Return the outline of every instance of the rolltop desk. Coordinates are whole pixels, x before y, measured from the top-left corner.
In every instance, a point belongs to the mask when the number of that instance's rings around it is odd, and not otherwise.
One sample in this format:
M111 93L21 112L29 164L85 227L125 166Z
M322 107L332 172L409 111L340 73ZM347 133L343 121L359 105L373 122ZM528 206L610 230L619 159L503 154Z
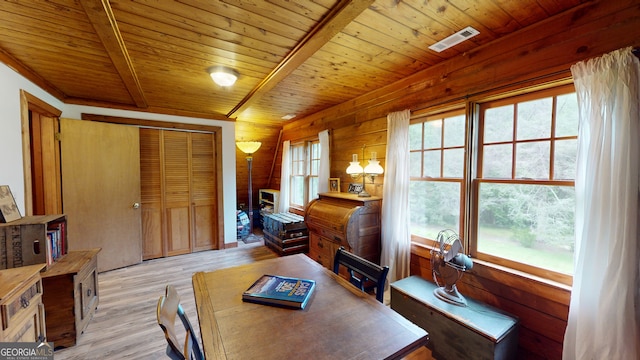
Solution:
M369 197L359 197L355 194L336 192L320 193L318 198L310 202L305 211L305 221L309 234L309 257L321 264L329 269L333 269L333 259L338 248L343 245L346 250L378 264L380 263L381 240L381 198L373 196Z

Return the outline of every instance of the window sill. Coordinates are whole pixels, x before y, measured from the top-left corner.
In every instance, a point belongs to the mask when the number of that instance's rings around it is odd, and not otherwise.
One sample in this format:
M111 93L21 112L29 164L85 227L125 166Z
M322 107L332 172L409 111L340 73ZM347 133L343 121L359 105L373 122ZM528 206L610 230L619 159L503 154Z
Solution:
M293 213L302 216L304 216L304 210L303 208L295 207L290 207L289 210L290 213Z
M532 286L536 288L553 290L549 292L560 294L554 300L562 303L568 303L572 287L562 283L523 272L489 262L473 258L474 267L466 273L500 282L509 286L521 289L526 289ZM430 260L431 257L430 252L434 247L412 241L411 254Z

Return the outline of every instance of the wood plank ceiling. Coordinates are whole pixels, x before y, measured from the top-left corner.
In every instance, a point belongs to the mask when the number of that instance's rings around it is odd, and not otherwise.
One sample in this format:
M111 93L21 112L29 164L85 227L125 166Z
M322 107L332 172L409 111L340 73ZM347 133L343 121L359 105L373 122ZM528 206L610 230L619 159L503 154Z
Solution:
M300 118L348 100L401 79L578 5L588 0L315 0L309 1L273 0L132 0L9 0L0 2L0 60L65 102L225 120L232 119L270 126L282 126L284 115L292 114ZM448 50L438 53L427 47L468 26L478 29L480 34ZM226 88L215 85L205 70L212 66L226 66L239 72L240 78L233 87Z

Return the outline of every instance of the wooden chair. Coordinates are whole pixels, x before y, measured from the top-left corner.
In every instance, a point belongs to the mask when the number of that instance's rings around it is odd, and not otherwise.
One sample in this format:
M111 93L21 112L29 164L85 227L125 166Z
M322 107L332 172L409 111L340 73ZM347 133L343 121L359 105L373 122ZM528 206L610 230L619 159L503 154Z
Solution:
M179 296L175 288L171 285L167 285L165 295L160 297L157 307L157 320L159 325L163 330L168 343L166 352L169 357L173 359L188 360L204 360L204 357L191 324L181 305ZM185 329L186 334L184 343L179 342L176 336L175 325L176 315L180 318Z
M381 266L367 260L345 250L343 246L337 250L334 260L334 265L333 269L334 273L339 274L339 268L341 264L347 268L351 283L363 291L369 291L368 283L375 283L371 288L375 288L376 294L376 298L379 302L383 303L385 281L389 270L388 266Z

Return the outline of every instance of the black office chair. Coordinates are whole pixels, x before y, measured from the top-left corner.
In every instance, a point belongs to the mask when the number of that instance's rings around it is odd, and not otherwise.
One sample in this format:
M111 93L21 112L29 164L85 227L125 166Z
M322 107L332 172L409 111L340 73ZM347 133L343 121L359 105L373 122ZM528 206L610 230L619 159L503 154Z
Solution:
M347 268L351 283L363 291L367 291L371 288L375 288L376 294L376 298L379 302L383 303L385 281L389 270L389 266L381 266L345 250L344 247L340 247L335 254L333 272L339 274L340 264ZM374 285L369 287L369 283L374 283Z
M204 360L204 357L191 324L181 305L179 296L175 288L171 285L167 285L165 295L160 297L157 307L157 320L159 325L163 330L168 343L166 353L171 359L188 360ZM175 323L176 315L180 317L186 332L184 343L179 342L176 336L175 327Z

